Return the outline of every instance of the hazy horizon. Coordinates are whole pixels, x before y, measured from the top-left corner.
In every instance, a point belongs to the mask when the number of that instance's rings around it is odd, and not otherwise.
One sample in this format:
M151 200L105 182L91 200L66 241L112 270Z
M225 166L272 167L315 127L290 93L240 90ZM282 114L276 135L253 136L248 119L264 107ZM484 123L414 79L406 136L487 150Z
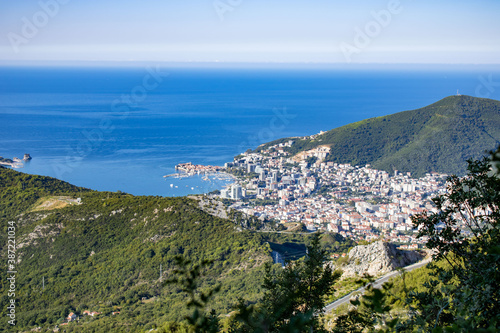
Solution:
M29 0L21 2L4 2L0 4L0 64L32 64L48 62L95 63L139 63L143 62L172 63L225 63L346 64L481 64L488 65L500 63L500 23L496 14L500 9L500 2L491 0L473 2L448 0L439 2L400 0L364 0L353 3L321 0L311 3L296 0L267 2L263 0L196 0L191 2L150 0L143 2L108 0L79 2L67 0Z

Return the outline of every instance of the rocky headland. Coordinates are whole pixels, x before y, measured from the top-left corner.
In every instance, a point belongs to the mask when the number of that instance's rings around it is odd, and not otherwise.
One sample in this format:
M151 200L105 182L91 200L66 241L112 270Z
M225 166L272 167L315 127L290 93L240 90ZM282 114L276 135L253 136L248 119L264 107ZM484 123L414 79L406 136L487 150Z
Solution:
M22 163L30 161L33 158L28 154L24 154L24 156L22 160L16 157L12 159L0 157L0 166L8 166L14 168L21 168L25 165Z
M348 258L347 264L341 268L344 272L344 276L351 276L368 274L374 276L379 276L396 269L400 267L405 267L421 260L425 257L425 253L417 251L400 250L393 244L380 241L377 241L367 245L359 245L351 249L347 254Z

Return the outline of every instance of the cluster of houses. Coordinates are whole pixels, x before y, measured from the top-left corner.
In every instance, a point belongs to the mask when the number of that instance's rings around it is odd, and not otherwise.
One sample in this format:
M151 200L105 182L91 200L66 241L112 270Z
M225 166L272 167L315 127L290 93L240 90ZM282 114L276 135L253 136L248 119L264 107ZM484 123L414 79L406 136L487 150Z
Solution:
M70 322L79 321L80 318L81 317L73 312L72 312L64 319L66 320L65 322L61 324L61 326L68 325ZM102 314L101 312L91 311L86 310L82 312L82 316L87 316L94 317L99 315ZM116 315L120 313L119 311L114 311L116 312L112 312L112 315Z
M258 153L254 152L241 154L233 163L226 164L226 168L237 168L246 172L246 177L240 177L238 182L222 193L222 197L236 200L232 207L247 214L277 221L284 224L295 222L303 223L309 231L322 230L339 233L343 236L359 240L370 240L382 237L390 241L402 243L424 243L425 239L415 239L411 216L434 210L431 198L444 193L447 174L429 173L420 178L412 178L410 173L403 173L396 171L390 174L385 171L374 169L370 165L356 166L325 161L330 151L330 147L322 146L290 158L286 148L291 146L295 143L291 140L270 147ZM309 157L317 157L311 162L306 162Z

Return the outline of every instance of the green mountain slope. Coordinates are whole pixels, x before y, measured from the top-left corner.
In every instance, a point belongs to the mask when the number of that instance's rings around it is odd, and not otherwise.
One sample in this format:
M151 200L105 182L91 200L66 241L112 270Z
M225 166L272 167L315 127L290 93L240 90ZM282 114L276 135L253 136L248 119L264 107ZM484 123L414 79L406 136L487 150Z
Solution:
M206 259L214 261L204 273L201 289L221 283L221 290L211 303L219 313L227 313L240 296L252 300L259 299L264 267L263 263L271 260L269 244L290 242L307 243L307 236L286 236L242 230L241 225L250 221L238 214L232 214L232 221L215 217L199 209L198 201L193 199L134 196L122 193L101 192L86 190L52 178L28 175L0 167L0 260L1 264L0 279L1 326L8 329L7 305L9 301L7 275L9 227L15 226L16 255L16 327L12 327L13 331L23 328L28 330L36 326L52 328L72 311L81 316L84 310L102 312L98 317L82 316L79 323L72 323L66 327L76 332L133 332L146 331L169 320L180 320L186 313L187 296L174 285L165 285L160 278L160 264L164 281L172 275L175 255L182 254L196 262ZM342 236L337 236L333 241L343 242Z
M395 170L410 172L417 177L432 171L453 174L464 174L466 169L466 160L470 158L479 158L481 153L494 149L500 142L500 101L466 96L450 96L423 108L365 120L337 128L311 139L295 139L295 144L287 150L293 154L322 145L329 145L332 149L327 161L357 165L371 164L376 168L391 172ZM291 140L287 138L274 141L258 148L260 150L277 143Z
M7 304L7 249L8 221L14 221L17 247L16 258L19 262L16 267L17 328L50 323L54 325L71 312L81 313L85 310L103 312L102 320L114 322L116 327L127 326L138 328L180 318L184 314L186 297L173 286L165 286L160 280L160 263L166 280L172 268L175 255L183 254L195 260L208 259L215 261L206 274L203 286L222 283L222 291L213 302L220 311L229 310L232 300L248 295L255 299L258 295L263 262L270 260L269 251L259 235L247 231L239 232L233 222L211 216L199 209L196 200L184 198L136 197L127 194L86 191L51 178L25 175L2 167L0 189L1 205L13 208L3 214L1 240L2 267L1 278L2 283L1 304ZM60 198L61 194L68 200L80 197L82 204L72 204L60 209L43 209L45 200ZM2 321L6 321L6 306L2 306ZM120 315L105 317L114 311L120 311ZM103 326L89 322L85 327ZM42 291L42 276L46 288ZM42 206L35 211L30 210Z

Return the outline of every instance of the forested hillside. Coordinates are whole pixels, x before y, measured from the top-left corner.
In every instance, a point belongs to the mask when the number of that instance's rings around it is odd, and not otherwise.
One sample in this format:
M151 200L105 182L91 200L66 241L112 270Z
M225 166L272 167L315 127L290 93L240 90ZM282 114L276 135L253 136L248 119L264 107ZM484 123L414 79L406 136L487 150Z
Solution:
M7 260L7 238L9 226L15 226L16 254L16 329L37 326L54 327L57 323L61 324L71 311L80 315L80 323L70 323L73 330L89 331L95 329L100 332L146 330L170 320L180 320L186 313L186 295L175 286L163 283L171 276L175 256L182 254L195 264L204 260L213 261L203 272L201 290L221 284L221 291L214 297L212 305L219 313L227 313L240 296L253 301L260 297L264 263L271 261L270 244L289 243L308 244L308 236L287 236L243 230L238 222L226 220L212 216L199 209L197 200L186 198L138 197L123 193L98 192L79 188L52 178L28 175L0 167L1 255L1 303L2 327L9 327L6 306L8 301ZM337 245L339 251L345 251L343 238L331 237L326 247ZM100 312L96 317L82 316L84 310Z
M372 164L373 167L391 172L395 170L412 173L417 177L431 171L451 174L464 175L467 167L466 160L472 158L476 159L486 154L487 150L500 144L500 101L464 96L451 96L423 108L365 120L334 129L312 138L289 138L277 140L258 147L258 151L280 142L295 141L292 147L284 149L293 154L323 145L331 146L331 152L326 160L338 163L349 163L353 165Z

